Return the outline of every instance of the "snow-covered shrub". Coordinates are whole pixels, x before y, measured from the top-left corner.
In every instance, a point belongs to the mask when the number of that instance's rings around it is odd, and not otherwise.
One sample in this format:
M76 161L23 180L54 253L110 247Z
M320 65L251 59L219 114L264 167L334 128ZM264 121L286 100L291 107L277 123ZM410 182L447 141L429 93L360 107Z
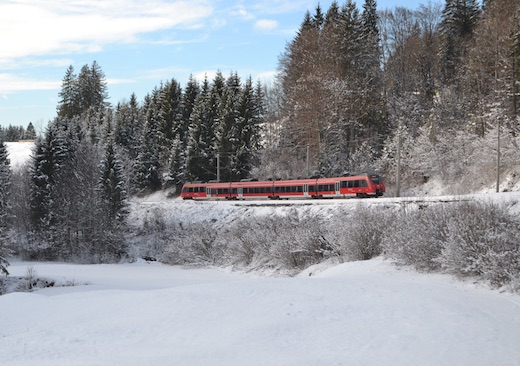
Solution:
M482 277L494 285L502 285L518 279L520 272L520 244L519 240L520 228L520 220L512 215L503 207L492 204L463 203L459 208L459 214L447 223L448 233L442 253L441 262L444 269L448 272L463 276L477 275Z
M367 260L381 254L381 242L386 230L390 216L387 212L363 206L361 206L352 211L339 213L329 222L328 229L324 236L335 254L340 256L349 261L360 260Z
M237 265L253 269L269 267L270 265L274 265L271 260L269 253L273 244L276 240L278 230L279 218L264 217L255 219L251 218L245 219L235 222L229 230L219 235L219 240L227 242L225 256L227 264Z
M424 271L431 271L440 269L440 264L438 260L447 236L447 225L457 214L457 210L443 206L431 206L409 211L402 211L395 214L395 220L392 225L387 225L387 230L382 240L382 246L384 255L397 261L397 263L404 265L413 265L417 270Z
M225 247L225 259L228 264L239 265L252 269L271 268L291 271L297 269L302 269L319 262L323 259L326 248L322 233L323 224L321 218L308 212L304 212L296 210L291 210L285 215L279 215L268 217L251 217L235 222L231 228L224 233L220 233L219 241L227 243Z
M170 264L185 264L192 265L219 264L223 257L223 249L219 241L216 240L218 233L214 228L201 226L194 226L189 228L185 228L176 235L171 237L163 253L163 262Z
M325 248L322 234L323 226L322 220L319 216L310 214L303 211L295 210L291 210L286 216L280 217L276 220L276 225L273 226L276 237L269 254L275 263L286 269L303 269L311 265L318 263L323 259L323 255Z

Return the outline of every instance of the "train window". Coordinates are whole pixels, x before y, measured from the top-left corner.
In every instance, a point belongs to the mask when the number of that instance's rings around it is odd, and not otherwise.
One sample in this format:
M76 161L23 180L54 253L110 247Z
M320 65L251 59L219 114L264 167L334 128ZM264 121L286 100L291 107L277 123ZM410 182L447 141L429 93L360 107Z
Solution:
M354 183L354 188L359 188L360 184L359 185L360 181L359 180L355 180Z
M237 194L238 192L237 188L232 188L232 194Z
M372 182L372 183L376 184L380 184L381 182L381 180L379 176L377 175L372 175L371 174L370 179Z
M360 187L368 187L368 184L366 180L360 180Z
M303 192L303 186L298 186L297 188L297 192Z

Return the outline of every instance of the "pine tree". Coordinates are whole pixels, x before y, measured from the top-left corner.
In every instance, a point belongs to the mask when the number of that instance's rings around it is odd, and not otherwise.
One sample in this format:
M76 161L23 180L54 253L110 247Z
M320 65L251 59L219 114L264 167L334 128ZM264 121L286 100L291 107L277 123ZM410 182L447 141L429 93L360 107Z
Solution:
M31 140L37 139L36 138L36 131L31 121L28 125L26 130L25 133L24 139Z
M160 99L160 111L161 121L160 130L164 139L165 146L170 146L176 134L178 134L183 127L182 124L182 89L179 83L174 78L168 82L161 88Z
M8 275L7 267L10 265L6 259L10 251L8 250L9 233L12 224L11 205L10 195L11 191L11 177L10 162L8 158L8 153L4 142L0 140L0 273Z
M178 191L183 184L183 183L187 181L186 172L185 168L184 170L181 162L185 161L184 151L182 148L182 144L178 135L174 139L171 146L169 159L168 174L167 182L168 186L174 186Z
M137 157L142 133L142 124L140 116L140 109L138 104L136 95L133 93L130 98L129 102L120 103L116 109L114 119L115 119L114 134L114 141L126 150L130 159L134 159Z
M205 180L204 177L208 175L207 168L207 161L208 157L204 156L202 146L205 142L202 141L203 137L203 130L207 123L209 116L210 86L206 76L202 84L202 88L195 103L193 111L190 118L191 120L191 124L189 130L188 140L186 154L187 152L187 164L188 180Z
M36 246L41 246L44 259L62 258L70 254L66 239L67 231L64 227L70 207L69 192L77 190L77 187L71 187L70 173L74 164L74 147L67 134L68 130L64 129L68 122L57 119L48 125L45 136L37 140L30 170L31 185L30 190L30 206L31 226Z
M320 5L319 2L315 10L315 14L312 19L312 26L317 29L321 29L322 28L324 23L325 23L325 18Z
M200 89L199 85L196 79L191 74L187 83L182 100L182 122L176 132L180 137L183 144L186 148L189 127L192 121L190 120Z
M139 193L158 191L162 187L160 149L159 113L155 103L149 102L147 113L147 117L141 142L138 156L134 168L135 174L133 180L133 184Z
M362 132L365 137L375 137L373 144L379 147L388 131L386 116L386 108L382 93L383 85L383 76L381 70L381 60L380 37L376 4L376 0L365 0L364 9L362 15L362 21L361 36L363 48L361 52L362 78L360 81L363 86L361 91L363 97L361 100L362 105L360 109L361 114L360 119L363 131Z
M99 167L100 171L100 175L98 183L102 204L104 207L104 217L109 228L113 227L115 223L120 222L128 215L127 204L127 197L126 178L124 172L124 167L122 162L119 158L115 151L113 139L109 136L105 147L104 156Z
M471 40L472 40L474 33L480 14L480 8L477 0L446 0L445 6L443 12L440 28L442 36L441 55L441 65L443 82L448 85L452 84L457 78L461 63L467 52Z
M217 128L217 136L218 152L220 155L221 179L229 181L239 178L237 155L240 137L240 132L237 123L240 113L239 111L240 103L241 88L240 79L237 73L232 73L226 81L222 102L219 114L219 124Z
M72 65L70 65L62 81L62 85L61 90L59 94L60 100L57 108L57 112L59 117L67 118L71 118L74 116L79 114L79 104L78 106L79 99L78 92L79 94L77 78Z
M254 163L254 159L259 148L260 142L260 134L259 127L261 120L261 115L262 106L261 95L256 94L253 86L252 79L248 77L242 89L239 103L239 116L236 122L237 126L237 131L239 135L238 143L235 150L236 160L235 175L241 179L249 177L252 168ZM261 86L258 85L257 92L261 93Z

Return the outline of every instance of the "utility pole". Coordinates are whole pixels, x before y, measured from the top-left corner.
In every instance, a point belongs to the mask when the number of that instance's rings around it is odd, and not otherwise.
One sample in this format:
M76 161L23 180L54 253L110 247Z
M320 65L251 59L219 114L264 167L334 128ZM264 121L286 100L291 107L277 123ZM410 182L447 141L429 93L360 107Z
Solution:
M401 127L399 124L398 131L398 136L397 157L397 168L396 187L396 197L400 197L400 193L401 167Z
M307 177L310 177L310 147L311 146L307 145L306 154L307 173Z
M217 182L220 182L220 155L218 152L216 157L217 159Z
M499 110L498 89L498 66L499 50L498 46L499 42L498 37L498 24L496 24L495 30L496 34L495 47L496 45L495 56L495 106L496 110L495 111L497 126L497 156L496 179L496 192L499 193L500 177L500 150L501 144L500 137L500 129L501 125L500 122L500 118L498 114Z
M500 119L497 115L497 165L496 169L497 173L496 178L496 192L499 193L500 189L500 157L501 153L500 151L501 145L500 126L501 128Z

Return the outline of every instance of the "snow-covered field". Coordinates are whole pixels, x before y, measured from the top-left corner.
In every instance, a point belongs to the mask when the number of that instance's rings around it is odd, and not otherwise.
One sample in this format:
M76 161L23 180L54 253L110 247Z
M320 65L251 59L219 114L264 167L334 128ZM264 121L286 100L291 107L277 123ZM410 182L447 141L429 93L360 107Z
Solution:
M29 266L40 276L53 278L62 283L74 282L80 286L43 289L30 293L13 293L0 297L0 359L3 365L71 366L76 365L400 365L520 365L520 296L493 291L471 283L463 283L443 275L426 275L395 267L379 258L375 260L312 268L293 278L267 278L213 269L186 269L145 262L114 265L82 265L27 263L13 263L9 268L13 275L25 275Z
M31 141L25 142L7 142L5 143L11 164L12 168L15 169L19 167L23 164L28 161L35 143Z

